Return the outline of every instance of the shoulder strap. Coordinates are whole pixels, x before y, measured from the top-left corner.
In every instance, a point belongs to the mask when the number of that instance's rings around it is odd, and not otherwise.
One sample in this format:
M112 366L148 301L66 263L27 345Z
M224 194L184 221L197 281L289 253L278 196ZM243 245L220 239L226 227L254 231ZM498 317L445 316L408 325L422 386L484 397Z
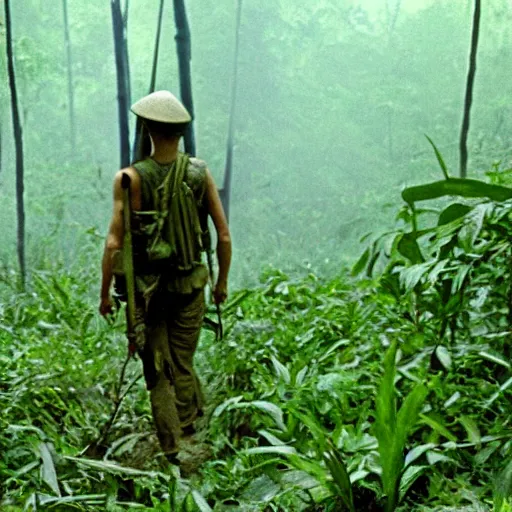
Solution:
M141 192L143 209L152 209L159 210L160 198L157 192L158 188L161 186L167 175L163 172L162 168L154 161L149 157L132 165L138 173L141 179Z

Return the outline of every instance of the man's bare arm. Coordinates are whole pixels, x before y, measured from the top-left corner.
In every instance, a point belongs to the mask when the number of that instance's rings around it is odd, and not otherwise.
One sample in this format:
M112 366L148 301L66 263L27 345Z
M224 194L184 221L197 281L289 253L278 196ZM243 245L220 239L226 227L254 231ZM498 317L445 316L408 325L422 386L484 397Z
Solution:
M232 253L230 232L229 228L221 201L214 180L207 168L206 175L206 181L207 185L206 192L206 197L208 212L211 217L217 232L217 254L219 269L219 273L214 292L214 298L217 303L222 302L227 298L227 282Z

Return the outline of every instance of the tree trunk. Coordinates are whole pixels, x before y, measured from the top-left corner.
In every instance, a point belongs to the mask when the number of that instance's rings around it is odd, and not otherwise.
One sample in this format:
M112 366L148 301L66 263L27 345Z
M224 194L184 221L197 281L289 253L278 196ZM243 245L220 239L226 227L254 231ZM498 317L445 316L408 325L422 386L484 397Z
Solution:
M24 198L24 175L23 144L22 127L20 121L15 76L10 11L10 0L4 0L5 10L6 42L8 75L11 94L12 117L16 154L16 189L17 211L17 251L20 269L21 279L21 283L24 288L26 275L25 258L25 221Z
M71 147L74 153L76 147L76 130L75 117L74 100L73 85L72 62L71 47L69 31L69 27L67 5L67 0L63 0L64 33L65 44L67 57L68 85L68 105L69 111L70 133Z
M388 2L386 2L386 4L388 12L388 28L390 37L393 33L395 29L398 18L401 8L401 4L402 0L396 0L396 2L393 11L391 12Z
M129 0L125 0L125 3L123 17L123 34L124 56L125 78L127 90L127 102L128 108L131 104L131 76L129 60L128 39L128 22L129 4Z
M466 90L463 119L460 138L460 177L464 179L467 175L467 162L468 156L467 145L467 141L470 124L470 113L472 104L474 80L476 72L476 61L478 45L481 9L481 0L475 0L475 6L473 20L471 47L468 72L467 77Z
M2 141L3 143L2 138L3 134L2 132L3 126L2 119L0 116L0 175L2 171Z
M176 30L176 34L175 38L177 46L177 51L179 67L179 74L181 98L184 105L190 113L192 120L188 126L184 136L185 150L188 154L195 156L196 152L193 121L194 115L190 68L191 54L190 33L184 0L173 0Z
M118 101L119 136L120 136L120 158L121 168L129 167L130 161L129 135L128 112L129 109L128 96L126 61L127 63L124 33L124 25L119 0L111 0L111 5L113 28L115 54L117 77Z
M146 129L140 118L137 117L135 138L133 152L133 162L138 161L143 159L149 155L151 150L151 142ZM154 92L155 88L158 62L160 39L163 15L164 0L160 0L160 5L157 23L157 27L153 58L153 62L152 71L149 89L149 94Z
M239 47L242 5L242 0L238 0L235 41L235 48L233 64L233 68L231 92L231 100L229 124L227 145L225 171L223 186L221 193L221 197L226 217L229 221L230 199L232 176L233 152L235 125L235 117L236 109L238 66Z

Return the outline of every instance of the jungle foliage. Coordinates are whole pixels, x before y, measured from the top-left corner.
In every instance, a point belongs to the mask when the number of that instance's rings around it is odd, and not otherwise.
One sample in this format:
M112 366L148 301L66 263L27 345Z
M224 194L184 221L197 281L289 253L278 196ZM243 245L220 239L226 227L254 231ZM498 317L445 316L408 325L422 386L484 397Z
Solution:
M97 438L110 413L116 392L117 373L126 348L122 332L122 315L110 326L98 319L88 295L88 266L79 266L74 273L59 268L35 270L31 292L17 293L13 274L3 273L4 284L12 284L11 294L4 294L0 339L2 358L0 445L3 507L7 510L135 510L359 511L434 510L509 510L512 487L511 371L510 358L511 283L510 224L512 201L499 195L510 182L510 171L490 173L489 196L475 198L462 186L457 199L435 207L417 209L407 188L402 195L410 201L397 215L398 229L374 240L351 271L375 276L356 279L347 271L330 281L311 274L291 278L276 268L266 269L257 288L236 292L226 308L226 339L219 343L206 333L198 361L211 407L203 434L211 445L211 457L184 478L162 463L152 431L150 413L137 362L130 364L125 386L131 386L107 440L103 456L96 460L87 455L87 446ZM94 237L90 237L88 253L99 252Z
M488 2L483 13L469 163L470 179L462 181L452 175L466 64L470 10L458 2L440 0L419 11L370 14L353 2L322 0L305 5L289 0L245 3L241 18L234 158L232 229L234 236L236 289L224 310L226 339L219 343L206 331L196 360L210 404L191 461L203 446L202 463L189 464L187 472L169 466L160 455L138 360L128 364L123 387L117 384L126 351L123 311L109 325L97 316L98 266L110 204L111 175L117 166L114 51L104 52L113 45L107 1L66 2L72 49L77 136L69 139L67 111L68 56L63 49L63 20L47 12L45 0L25 0L23 13L14 8L16 65L26 152L28 287L21 293L9 248L15 230L3 232L0 283L0 510L10 512L25 510L107 510L318 512L337 511L512 511L511 343L512 299L510 108L511 9L507 1ZM208 0L191 4L198 150L215 173L223 166L228 119L233 31L225 30L227 1ZM132 1L127 33L133 75L132 96L146 94L151 65L146 48L153 48L156 13ZM178 89L173 32L163 28L157 88ZM2 226L13 227L13 152L3 149L0 182ZM9 148L4 115L7 95L0 86L2 148ZM430 133L441 172L436 169L423 133ZM104 430L121 395L124 399L106 438ZM349 269L339 266L361 251L361 256Z

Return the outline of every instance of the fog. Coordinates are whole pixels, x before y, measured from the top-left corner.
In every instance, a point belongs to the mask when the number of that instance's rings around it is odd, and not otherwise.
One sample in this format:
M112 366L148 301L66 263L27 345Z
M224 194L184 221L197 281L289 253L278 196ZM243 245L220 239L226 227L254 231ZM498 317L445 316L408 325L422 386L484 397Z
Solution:
M330 275L361 253L360 238L367 232L379 233L392 226L401 203L400 190L408 185L442 177L425 135L431 136L442 152L454 176L458 171L458 144L469 52L473 3L466 0L387 0L343 1L337 0L256 2L245 0L243 4L238 70L232 199L230 224L234 243L233 282L240 286L255 283L263 268L270 264L288 272L307 271ZM66 56L61 2L42 0L16 0L11 4L17 80L24 135L28 265L69 264L89 253L88 264L99 267L97 256L110 219L112 177L119 168L119 146L116 77L110 3L103 0L68 0L77 137L76 149L72 151L69 133ZM206 161L220 187L224 171L235 36L236 3L232 0L205 0L187 3L192 43L192 76L198 156ZM469 144L469 175L480 177L495 164L502 168L510 167L511 103L512 83L510 79L512 6L509 1L495 0L484 4ZM15 266L16 229L14 145L5 58L5 28L2 23L0 46L0 118L2 139L0 181L1 262ZM132 101L148 93L159 1L139 0L128 4L128 35ZM174 20L171 2L166 2L156 88L179 92ZM131 139L135 120L131 114Z

